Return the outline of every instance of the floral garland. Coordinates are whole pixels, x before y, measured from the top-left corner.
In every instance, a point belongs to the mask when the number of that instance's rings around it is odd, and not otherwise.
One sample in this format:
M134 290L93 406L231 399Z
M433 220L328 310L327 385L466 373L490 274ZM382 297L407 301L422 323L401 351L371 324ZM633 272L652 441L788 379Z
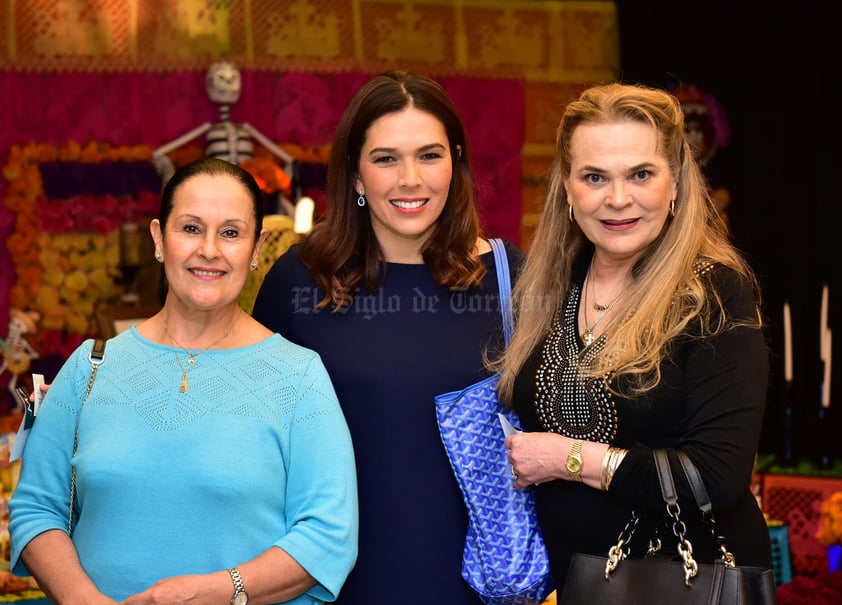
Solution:
M11 256L16 278L10 290L9 302L12 307L34 310L41 315L40 329L31 343L42 356L56 354L65 357L87 336L94 332L94 306L101 301L115 301L120 293L116 280L119 276L119 226L126 221L141 220L157 211L158 192L141 190L134 195L97 195L82 192L64 199L49 199L45 192L41 166L55 162L88 165L109 162L151 162L152 150L146 146L113 147L105 143L92 142L86 145L71 142L60 147L36 143L12 147L2 174L7 181L5 204L16 215L15 226L6 243Z

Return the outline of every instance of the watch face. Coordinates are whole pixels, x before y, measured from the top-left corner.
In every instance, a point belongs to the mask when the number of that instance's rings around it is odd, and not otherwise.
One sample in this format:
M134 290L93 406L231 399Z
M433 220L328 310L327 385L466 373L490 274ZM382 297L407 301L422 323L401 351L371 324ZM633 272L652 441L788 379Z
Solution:
M231 601L232 605L246 605L248 601L248 596L246 592L242 591L237 593Z
M581 461L575 458L572 458L567 461L567 468L568 472L573 473L580 471L581 467Z

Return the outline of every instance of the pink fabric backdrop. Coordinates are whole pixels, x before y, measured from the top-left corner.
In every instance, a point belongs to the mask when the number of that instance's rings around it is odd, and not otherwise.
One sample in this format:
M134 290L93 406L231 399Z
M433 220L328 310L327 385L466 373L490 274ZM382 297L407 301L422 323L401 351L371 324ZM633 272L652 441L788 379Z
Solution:
M145 144L155 147L173 139L207 121L216 122L219 112L204 91L204 72L163 73L28 73L7 71L0 74L0 166L5 166L10 145L37 142L59 145L69 142L103 141L115 145ZM518 241L521 212L520 152L524 137L524 82L451 77L439 79L460 109L471 139L480 210L488 234ZM290 73L243 71L243 97L232 108L232 121L248 122L273 141L303 145L322 145L331 142L333 131L351 95L371 74L358 73ZM14 275L6 245L0 246L0 324L3 335L7 324L8 296ZM0 204L0 241L5 242L14 225L14 217L5 204ZM0 197L5 187L5 180L0 178Z

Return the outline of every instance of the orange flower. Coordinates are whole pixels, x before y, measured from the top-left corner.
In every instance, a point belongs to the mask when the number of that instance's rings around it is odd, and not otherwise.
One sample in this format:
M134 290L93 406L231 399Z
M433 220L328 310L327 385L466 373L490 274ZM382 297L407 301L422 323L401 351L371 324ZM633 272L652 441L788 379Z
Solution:
M820 505L820 526L816 536L817 540L822 544L826 546L837 544L842 544L842 490L834 493Z
M81 153L81 146L77 141L72 141L59 149L58 159L64 162L73 162L79 160Z
M269 193L280 191L288 192L291 186L291 179L271 158L258 157L254 157L241 163L241 167L251 173L260 187L262 191Z
M9 154L8 162L3 171L3 175L5 179L11 181L17 178L20 174L24 160L24 157L19 146L15 145L10 149Z

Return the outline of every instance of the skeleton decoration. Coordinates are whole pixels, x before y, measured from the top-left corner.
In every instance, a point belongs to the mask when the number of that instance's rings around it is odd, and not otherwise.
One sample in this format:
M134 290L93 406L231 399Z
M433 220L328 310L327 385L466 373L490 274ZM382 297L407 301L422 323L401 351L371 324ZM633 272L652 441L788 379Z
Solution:
M11 308L9 314L8 334L5 340L0 337L0 348L3 352L0 356L0 375L7 370L11 373L11 378L8 384L8 389L13 395L19 376L25 373L30 367L32 359L38 359L39 355L24 335L36 333L37 327L36 323L40 316L36 311L23 311L17 308Z
M235 124L230 121L230 106L238 101L241 94L242 84L240 71L233 63L223 61L212 64L206 75L206 90L210 99L219 106L219 121L213 124L206 122L172 141L163 145L154 151L153 160L157 170L165 183L176 170L167 154L204 134L206 141L205 154L210 157L216 157L237 164L251 158L254 150L253 140L257 141L282 161L284 170L291 179L294 175L295 165L294 159L260 132L248 123ZM296 216L297 225L305 222L310 225L312 221L312 202L303 204L300 208L282 197L281 204L289 215L297 215L298 211L309 212L309 217ZM302 198L299 202L310 198Z

